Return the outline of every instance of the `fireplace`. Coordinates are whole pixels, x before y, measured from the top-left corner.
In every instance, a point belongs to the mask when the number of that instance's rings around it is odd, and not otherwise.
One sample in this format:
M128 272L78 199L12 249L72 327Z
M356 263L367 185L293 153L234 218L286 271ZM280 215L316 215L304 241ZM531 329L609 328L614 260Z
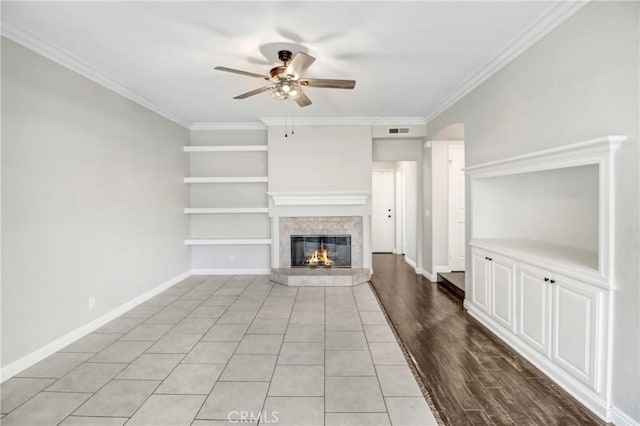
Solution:
M291 251L291 267L324 267L351 268L351 235L290 235Z

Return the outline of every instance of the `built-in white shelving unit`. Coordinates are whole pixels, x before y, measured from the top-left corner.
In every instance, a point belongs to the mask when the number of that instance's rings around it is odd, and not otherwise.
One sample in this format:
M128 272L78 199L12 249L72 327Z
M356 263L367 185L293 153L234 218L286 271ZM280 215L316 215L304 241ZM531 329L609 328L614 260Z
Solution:
M185 208L184 211L185 214L264 214L268 213L268 207L239 207L237 208Z
M611 339L613 323L615 282L612 271L614 244L614 192L613 181L616 150L627 138L623 136L607 136L465 168L471 182L471 267L468 278L464 305L472 315L604 419L608 418L611 401Z
M206 184L229 183L268 183L268 176L257 176L255 177L184 177L184 183L193 184Z
M222 146L184 146L184 152L189 153L214 152L266 152L268 148L267 145L226 145Z
M271 245L271 238L221 238L219 239L189 239L185 240L185 245L193 246L214 245Z
M191 145L184 147L184 152L188 155L191 175L184 178L184 183L189 185L190 203L183 211L190 219L190 234L184 244L192 249L192 269L212 273L239 273L249 273L253 270L265 270L269 265L271 240L267 196L267 164L268 148L265 131L227 130L200 130L191 132Z

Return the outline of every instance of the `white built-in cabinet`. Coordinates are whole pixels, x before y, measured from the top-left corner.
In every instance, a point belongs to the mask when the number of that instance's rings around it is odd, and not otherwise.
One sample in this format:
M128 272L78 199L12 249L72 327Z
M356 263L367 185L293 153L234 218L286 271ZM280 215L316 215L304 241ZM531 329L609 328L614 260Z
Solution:
M475 307L492 319L491 325L500 327L501 331L511 333L519 338L521 343L548 359L553 361L567 373L595 390L599 390L597 359L603 356L604 345L598 344L600 337L599 325L604 324L603 308L607 298L606 291L595 286L563 276L555 272L506 258L498 253L473 247L472 251L471 300Z
M485 313L489 315L497 322L509 330L513 330L515 326L514 318L515 292L515 263L509 259L494 253L480 250L472 250L472 262L471 284L474 290L472 294L474 304Z
M465 303L468 312L605 420L610 417L611 403L610 375L614 280L611 267L614 253L612 208L615 196L612 177L616 149L626 138L622 136L609 136L466 168L470 180L471 210L470 268Z

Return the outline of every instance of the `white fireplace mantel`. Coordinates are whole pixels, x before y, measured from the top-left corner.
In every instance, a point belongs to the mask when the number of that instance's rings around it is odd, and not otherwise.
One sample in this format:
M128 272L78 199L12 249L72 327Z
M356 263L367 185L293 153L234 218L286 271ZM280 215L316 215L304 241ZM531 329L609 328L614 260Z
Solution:
M354 205L366 205L370 196L370 192L354 191L309 191L303 192L299 191L287 192L268 192L275 206L321 206Z

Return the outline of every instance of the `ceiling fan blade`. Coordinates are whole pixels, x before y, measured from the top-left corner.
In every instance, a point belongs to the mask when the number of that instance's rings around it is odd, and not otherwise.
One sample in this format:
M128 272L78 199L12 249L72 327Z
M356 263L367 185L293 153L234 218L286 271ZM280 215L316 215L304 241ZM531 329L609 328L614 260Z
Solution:
M234 97L234 99L244 99L269 90L272 86L266 86L261 88L250 91Z
M240 70L225 67L221 67L220 66L213 68L216 70L228 72L258 78L268 80L271 78L259 74Z
M298 90L298 95L295 99L296 103L301 107L304 107L312 104L311 100L299 89Z
M352 89L355 87L356 81L352 80L323 79L322 79L305 78L298 83L302 86L310 87L327 88L348 89Z
M315 60L315 57L309 55L303 52L296 53L287 66L286 74L294 76L298 78L304 73Z

